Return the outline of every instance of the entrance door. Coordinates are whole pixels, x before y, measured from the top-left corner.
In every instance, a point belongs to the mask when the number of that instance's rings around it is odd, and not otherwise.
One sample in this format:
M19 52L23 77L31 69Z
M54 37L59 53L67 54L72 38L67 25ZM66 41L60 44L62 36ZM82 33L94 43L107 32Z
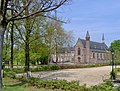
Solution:
M80 63L80 57L78 57L78 63Z

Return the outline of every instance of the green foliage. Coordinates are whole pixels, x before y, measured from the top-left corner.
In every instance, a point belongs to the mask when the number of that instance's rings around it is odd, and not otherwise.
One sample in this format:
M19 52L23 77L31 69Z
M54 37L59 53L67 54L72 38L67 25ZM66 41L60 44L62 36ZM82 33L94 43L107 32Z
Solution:
M3 76L6 77L15 79L16 77L16 73L14 71L10 70L8 71L3 71Z
M43 56L39 58L39 62L41 62L41 64L48 64L48 56Z
M31 68L31 72L35 72L44 71L55 70L59 70L60 68L60 66L56 65L42 65L44 66L39 66L36 68Z
M49 89L39 88L39 89L32 86L30 86L26 83L24 83L18 80L18 79L4 78L3 79L3 86L2 90L0 90L1 91L54 91Z
M120 51L120 40L116 40L112 42L110 48L111 49L118 51Z
M61 67L57 65L54 65L50 66L50 69L53 70L59 70L60 68Z
M35 68L30 68L30 71L33 72L45 71L54 70L59 70L60 68L60 66L56 65L43 65L39 66ZM25 72L24 68L11 68L13 69L9 68L4 68L4 74L7 76L6 74L9 74L7 73L12 74L13 71L13 75L16 73L24 73Z
M108 81L99 85L92 86L88 88L87 89L86 85L80 86L78 81L74 81L68 82L65 80L56 80L58 79L51 80L45 80L36 78L32 78L28 80L28 82L29 84L38 88L47 88L55 90L56 89L62 90L65 91L120 91L118 90L119 88L119 87L115 89L113 87L113 83L110 81Z
M14 71L12 72L19 73L23 73L24 72L24 68L11 68L13 69L9 68L4 68L4 71L7 72Z
M115 52L115 59L116 61L117 59L116 64L119 64L120 62L120 55L119 57L120 53L120 40L116 40L112 42L110 46L110 50L112 50L112 48Z
M115 61L115 65L120 65L120 59L116 60Z
M20 50L16 50L18 49L14 48L14 65L23 65L25 62L25 56L24 49L22 49L22 46Z
M114 68L119 72L120 72L120 68Z
M27 81L26 77L22 76L24 77L19 78L20 81L13 79L9 79L7 78L3 79L4 88L0 91L16 91L17 88L17 91L120 91L120 87L116 88L113 87L113 83L110 81L108 81L99 85L92 86L88 88L87 89L86 85L80 86L78 81L74 81L68 82L65 80L45 80L36 78L32 78L28 80Z
M114 89L113 88L113 83L111 81L107 81L107 82L101 84L97 86L97 85L91 87L89 91L118 91Z
M104 64L106 63L102 64L98 64L86 65L76 65L78 64L74 65L70 65L64 64L60 65L61 69L68 69L81 68L86 68L95 67L108 66L110 64L108 63Z
M29 83L33 86L35 86L39 88L44 88L55 89L59 89L67 91L86 91L84 90L88 91L87 90L86 86L79 86L79 82L77 81L68 82L65 80L44 80L35 78L31 78L29 81Z

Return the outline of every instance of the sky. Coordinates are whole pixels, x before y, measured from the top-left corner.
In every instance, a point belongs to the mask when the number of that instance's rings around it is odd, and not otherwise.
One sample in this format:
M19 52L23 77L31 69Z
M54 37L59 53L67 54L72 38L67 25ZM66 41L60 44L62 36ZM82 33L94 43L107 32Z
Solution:
M109 47L112 41L120 39L120 0L72 0L72 2L68 5L64 6L58 10L58 15L63 18L62 19L66 21L68 20L71 21L66 24L63 24L64 29L68 31L72 31L74 37L76 42L78 38L85 39L86 32L89 31L91 39L91 41L103 42L102 41L102 37L103 33L105 37L105 42Z

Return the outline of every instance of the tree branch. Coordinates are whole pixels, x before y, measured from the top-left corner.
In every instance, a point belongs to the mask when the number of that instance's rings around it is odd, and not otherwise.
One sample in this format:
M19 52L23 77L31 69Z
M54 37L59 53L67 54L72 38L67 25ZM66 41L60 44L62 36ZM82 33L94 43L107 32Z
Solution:
M15 25L15 26L19 33L24 42L25 42L25 39L24 39L22 34L20 30L16 24Z
M63 1L59 2L59 4L53 4L53 2L52 0L46 8L41 8L41 10L37 11L32 13L27 16L20 17L16 17L8 19L8 21L17 20L19 20L27 18L29 18L33 17L31 18L41 16L47 17L46 16L42 14L48 12L49 12L54 10L58 8L66 2L68 1L66 0L61 0ZM53 19L54 18L48 17L49 18ZM41 7L46 7L44 6L43 6ZM24 11L23 9L22 13ZM17 14L20 15L20 14L21 13ZM46 3L48 2L47 0ZM43 5L44 5L44 4L43 3Z
M30 5L31 1L29 1L25 7L24 6L23 10L13 17L11 18L15 18L19 16L20 16L21 12L22 14L24 10Z
M1 6L0 13L2 16L3 12L4 0L1 1Z

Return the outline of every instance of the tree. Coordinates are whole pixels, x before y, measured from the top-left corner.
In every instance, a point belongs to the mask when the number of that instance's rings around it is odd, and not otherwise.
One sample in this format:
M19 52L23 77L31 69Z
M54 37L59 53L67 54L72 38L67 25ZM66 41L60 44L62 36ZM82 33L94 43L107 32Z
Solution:
M40 46L40 42L42 45L43 41L40 40L40 37L42 39L42 37L43 37L44 33L42 33L44 30L43 26L45 26L44 22L45 23L45 18L42 17L41 18L35 18L35 19L33 19L32 20L30 19L28 20L28 19L24 20L24 21L18 22L18 24L17 25L15 25L18 31L19 31L19 34L17 36L19 36L20 35L22 41L23 41L24 50L25 50L25 71L29 71L29 64L30 64L30 60L32 60L31 62L34 62L33 59L36 59L37 58L38 59L38 57L40 58L39 56L41 55L39 53L38 51L41 51L41 50L39 50L39 47L42 47ZM34 51L34 53L31 52L31 50L33 50L36 49L36 51ZM38 53L35 52L37 51ZM33 46L35 46L34 48ZM36 48L38 48L37 50ZM38 56L38 54L40 55ZM33 45L36 44L36 45ZM39 46L37 47L37 46ZM20 23L20 24L19 24ZM39 45L38 44L39 44ZM32 47L31 46L32 46ZM31 57L32 56L32 57ZM36 56L36 57L35 57Z
M41 17L39 18L37 18L35 24L34 22L33 29L34 31L31 32L30 43L30 50L31 48L30 52L31 56L30 54L30 59L33 63L39 61L41 59L48 58L49 54L49 48L47 44L45 42L45 38L46 32L45 27L46 29L47 21L46 22L47 18ZM49 60L45 60L46 62Z
M51 59L51 55L55 53L56 57L56 65L58 62L58 57L59 51L61 48L71 46L71 44L72 44L74 39L71 32L68 32L64 30L62 26L62 22L56 22L53 20L48 20L47 25L45 30L46 30L45 40L47 45L49 46L50 52L50 61Z
M57 0L59 1L55 0L27 0L27 2L25 6L23 6L23 2L22 1L24 0L16 0L12 3L13 0L1 0L0 5L0 89L2 89L2 79L1 75L2 63L2 52L3 44L4 34L6 30L7 26L8 23L14 20L19 20L24 19L30 17L28 18L33 18L38 16L42 16L51 18L50 16L46 16L44 13L49 12L58 8L67 2L69 1L67 0ZM29 9L30 13L26 16L25 15L25 10L28 6L33 7L34 7L38 6L39 8L39 10L38 11L34 11L34 8L30 9L32 10ZM11 16L10 13L13 9L14 16ZM12 4L14 7L15 8L11 8Z
M120 40L116 40L112 42L110 46L110 50L114 50L115 51L115 55L116 61L118 61L120 64L120 55L119 57L120 53Z

